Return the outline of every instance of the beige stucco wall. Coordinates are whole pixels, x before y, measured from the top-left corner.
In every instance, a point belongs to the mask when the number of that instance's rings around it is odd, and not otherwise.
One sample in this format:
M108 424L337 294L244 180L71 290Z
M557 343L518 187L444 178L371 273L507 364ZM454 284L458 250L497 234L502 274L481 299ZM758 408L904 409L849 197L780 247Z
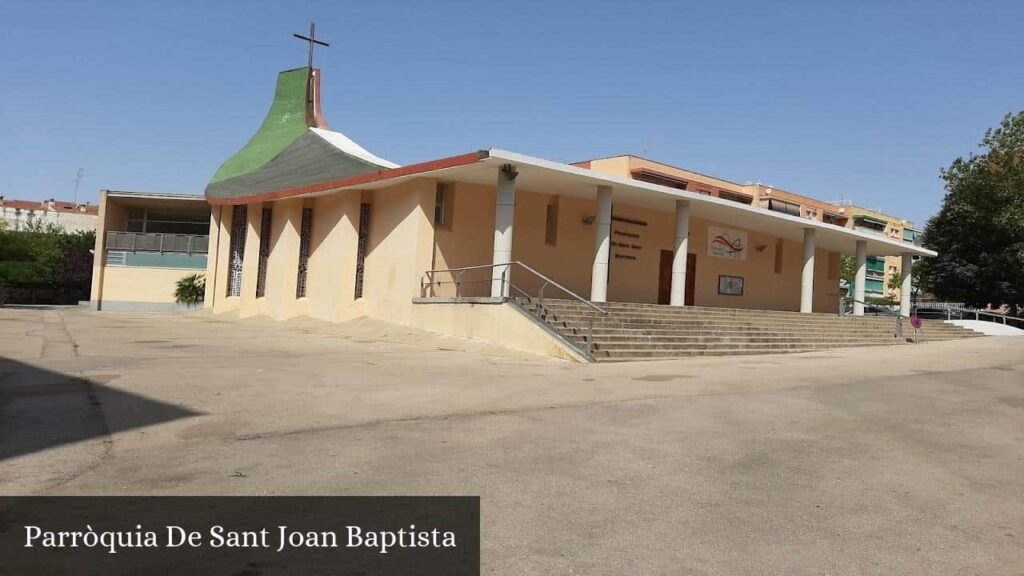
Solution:
M307 297L308 301L307 311L310 316L327 321L343 320L358 315L359 311L353 309L354 298L355 262L361 194L357 191L347 191L338 194L316 198L313 203L314 215L312 230Z
M412 304L412 299L420 295L420 282L425 270L490 264L493 250L495 187L455 182L451 228L434 229L433 216L437 182L431 179L417 179L379 190L341 192L314 198L296 198L266 203L273 211L266 297L255 298L262 204L250 204L243 274L243 295L239 298L225 298L231 209L215 209L211 221L211 273L217 282L212 307L215 312L238 310L241 316L266 315L279 319L304 315L330 321L339 321L362 316L495 342L518 350L565 357L559 342L508 306ZM797 242L783 242L782 273L774 273L776 238L749 230L749 256L742 263L707 255L707 220L692 218L689 251L697 255L695 304L705 306L798 310L803 246ZM558 196L557 244L545 244L547 207L557 196L531 190L517 190L512 259L521 260L583 296L589 298L594 248L594 200ZM611 260L609 298L617 301L658 302L660 251L673 249L674 214L622 204L614 204L614 215L647 223L643 226L613 221L613 241L639 245L639 249L614 247ZM819 250L816 256L814 311L834 311L838 300L839 256ZM303 206L313 209L307 298L295 298L301 217ZM353 298L360 204L372 206L362 299ZM464 296L484 296L490 293L489 271L465 277ZM743 276L746 290L742 296L718 295L718 275ZM518 270L512 276L513 282L530 293L538 289L538 280ZM639 234L639 238L616 237L615 230ZM453 295L450 285L434 295ZM616 253L630 254L636 259L613 258ZM558 297L557 291L548 288L547 296Z
M411 324L412 298L419 296L419 278L431 265L433 254L432 216L436 182L422 179L375 191L348 191L309 199L297 198L249 205L241 297L226 297L228 256L230 240L232 209L226 207L211 219L211 238L219 234L216 251L218 264L212 264L207 275L216 279L216 293L208 293L208 306L216 313L238 311L239 317L266 315L276 319L309 316L328 321L339 321L366 315L403 324ZM360 203L371 203L370 229L364 279L364 298L356 301L354 294ZM306 298L296 298L302 208L313 208ZM262 213L263 206L273 210L265 297L255 298Z
M258 277L258 259L260 239L260 232L262 224L262 211L263 203L252 203L247 205L246 245L243 260L242 286L238 304L240 317L256 315L256 289ZM225 282L224 289L228 286Z
M104 257L106 252L105 245L106 236L107 200L108 194L106 190L101 190L100 193L94 249L93 269L91 281L90 300L90 308L94 310L98 309L103 297Z
M775 274L776 237L748 230L748 253L745 261L736 261L708 255L708 226L714 225L743 230L723 222L711 222L698 218L691 218L688 251L696 256L694 306L788 310L799 310L803 243L783 241L781 273ZM658 296L660 257L661 250L674 250L674 214L619 204L613 209L615 215L647 223L646 227L613 220L612 231L619 230L641 235L639 239L628 239L643 247L639 250L613 247L609 275L609 300L656 303ZM838 259L830 257L828 251L818 250L815 257L815 295L813 309L817 312L835 311L838 305ZM718 279L720 275L744 277L744 294L740 296L718 295ZM615 254L632 255L636 260L615 258Z
M221 216L225 208L221 206L216 206L211 208L206 279L206 288L203 305L204 309L213 310L215 305L219 302L219 292L222 287L219 283L222 273L220 263L221 245L223 241L221 234Z
M512 255L514 260L519 260L558 282L582 297L589 299L593 264L595 227L584 223L584 219L593 216L596 210L596 201L569 197L559 197L557 242L553 246L545 243L546 207L551 200L551 196L528 191L517 191ZM512 280L515 285L533 294L542 284L535 276L519 271L513 271ZM564 294L546 289L545 296L565 298Z
M210 306L215 312L225 312L231 310L236 310L239 306L239 299L226 297L228 272L230 265L229 253L230 247L230 234L233 217L233 210L231 206L216 207L213 212L217 214L217 218L211 218L210 245L208 258L207 291L204 307ZM212 241L217 238L216 244ZM213 283L209 283L212 277Z
M522 261L584 297L589 296L594 240L594 226L584 224L584 219L595 214L595 201L567 197L558 197L557 243L549 246L545 241L547 205L555 200L556 196L517 189L513 238L513 259ZM435 234L434 269L448 269L492 263L496 192L493 187L458 183L455 187L454 211L450 229L439 228ZM490 296L490 269L463 273L460 296ZM535 276L513 268L512 283L519 288L535 294L541 283ZM447 283L435 291L434 296L454 296L454 288ZM445 282L453 281L452 275L441 274L436 279ZM554 297L566 297L551 288L545 293Z
M130 197L111 195L105 190L100 190L91 286L90 308L94 310L163 310L188 309L177 306L173 294L176 282L183 277L195 274L198 270L174 268L107 266L106 236L108 231L127 231L129 205L147 207L172 207L176 209L205 210L205 203L200 203L193 199L153 199L142 196ZM148 308L145 304L161 305ZM211 248L215 240L211 237Z
M91 283L90 307L95 310L99 308L105 296L106 244L106 231L121 231L126 229L128 211L126 206L117 203L111 200L106 190L101 190L96 225L96 233L94 249L93 272Z
M782 273L775 274L776 238L749 230L748 260L740 262L709 256L707 249L708 225L732 226L693 217L688 251L696 255L695 305L702 306L798 310L803 248L800 242L783 242ZM524 262L585 298L590 295L595 226L584 221L595 214L595 201L569 197L559 197L557 243L553 246L545 243L546 206L555 197L526 190L517 190L513 242L513 259ZM608 298L613 301L657 303L661 250L672 250L674 245L674 214L622 204L614 204L613 211L616 216L646 222L646 227L614 220L612 241L641 245L641 250L613 247L610 262ZM489 264L492 257L495 191L493 187L456 184L451 230L440 229L436 232L434 263L437 269ZM834 312L838 304L839 256L819 249L816 254L814 311ZM461 296L489 296L489 270L464 273ZM718 294L718 275L744 277L744 296L730 296ZM522 271L514 271L512 281L518 287L535 294L541 283L536 278ZM454 289L446 284L432 296L454 296ZM640 235L639 239L615 235L615 230ZM556 290L548 288L545 295L563 298ZM615 258L615 254L630 255L636 259ZM438 275L438 280L451 281L452 276Z
M440 270L487 264L492 262L495 218L496 191L493 187L462 183L455 183L451 228L438 228L434 235L435 248L432 268ZM468 271L462 275L461 296L490 296L491 270L485 269L476 271ZM455 296L454 287L446 282L453 281L453 275L441 274L435 280L446 283L436 289L430 296Z
M104 304L113 304L118 302L174 304L175 283L182 278L196 274L195 270L167 268L104 266L103 297Z
M437 182L431 179L417 179L374 192L369 196L372 205L367 257L365 264L363 302L365 313L369 316L403 324L411 324L412 298L420 296L420 283L424 273L433 266L434 244L433 214Z
M707 229L710 224L731 227L726 223L712 223L695 217L691 222L689 251L696 255L695 305L704 306L798 310L803 247L801 243L786 241L783 246L783 265L781 274L774 273L776 238L748 230L750 251L746 261L740 262L709 256L707 252ZM522 261L582 296L589 297L593 259L595 227L583 221L595 213L595 202L576 198L564 197L559 198L557 243L553 246L545 243L546 206L553 197L519 189L516 203L513 243L513 259ZM641 245L640 250L613 247L609 276L609 300L656 303L658 298L660 257L662 250L672 250L674 243L674 214L615 203L613 211L616 216L646 222L645 226L613 221L613 241ZM486 264L491 262L495 189L484 186L456 185L452 230L437 230L434 266L439 269ZM820 249L816 254L814 310L823 312L836 310L838 295L839 259ZM461 295L484 296L489 294L488 271L464 273ZM744 296L729 296L718 294L718 275L744 277ZM512 280L515 285L535 294L541 282L523 271L514 271ZM449 285L433 294L451 297L455 293ZM615 230L641 235L639 239L617 236ZM615 258L615 254L634 256L635 260ZM556 290L549 288L545 295L560 297Z
M508 304L451 304L433 303L414 306L410 319L411 326L444 334L466 337L497 344L510 349L541 355L575 361L582 360L578 355L545 330Z

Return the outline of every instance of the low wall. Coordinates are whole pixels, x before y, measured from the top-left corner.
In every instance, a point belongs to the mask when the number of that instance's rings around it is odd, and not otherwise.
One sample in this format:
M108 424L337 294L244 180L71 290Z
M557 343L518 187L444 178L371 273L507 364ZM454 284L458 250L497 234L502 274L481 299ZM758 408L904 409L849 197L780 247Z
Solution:
M975 331L990 336L1024 336L1024 330L1009 325L1005 325L1000 322L973 320L951 320L945 322Z
M102 288L100 301L91 303L94 309L113 311L155 311L166 312L188 310L176 303L174 295L175 285L179 279L197 273L197 271L182 269L105 266L103 272Z
M417 328L439 333L476 339L514 350L579 362L586 361L579 355L527 315L507 303L431 303L418 302L412 306L411 325Z

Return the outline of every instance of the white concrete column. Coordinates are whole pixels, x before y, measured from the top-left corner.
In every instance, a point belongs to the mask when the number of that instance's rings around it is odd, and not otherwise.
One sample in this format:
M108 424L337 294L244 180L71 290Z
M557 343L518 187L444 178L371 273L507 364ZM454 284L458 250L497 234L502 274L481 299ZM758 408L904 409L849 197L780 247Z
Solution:
M811 313L813 308L813 294L814 270L816 243L815 230L812 228L804 228L803 249L803 264L801 280L800 309L800 313Z
M853 314L857 316L864 316L864 306L863 304L865 296L866 272L867 250L867 243L863 240L856 241L856 267L855 280L853 290L853 296L854 300L853 307Z
M900 312L901 316L909 317L911 313L912 293L912 275L913 255L905 252L902 256L901 269L902 276L901 289Z
M688 200L676 200L675 236L670 295L670 306L683 306L686 298L686 275L687 267L690 205Z
M612 190L610 186L597 186L597 211L595 215L595 252L592 273L591 301L598 302L606 302L609 266L610 248L610 236L612 209Z
M496 215L494 235L492 265L511 263L512 255L513 226L515 203L515 179L518 174L512 165L506 164L499 170L497 180ZM511 270L509 266L495 266L492 270L492 282L491 297L509 297L509 291L507 282L510 281ZM501 282L504 274L505 283Z

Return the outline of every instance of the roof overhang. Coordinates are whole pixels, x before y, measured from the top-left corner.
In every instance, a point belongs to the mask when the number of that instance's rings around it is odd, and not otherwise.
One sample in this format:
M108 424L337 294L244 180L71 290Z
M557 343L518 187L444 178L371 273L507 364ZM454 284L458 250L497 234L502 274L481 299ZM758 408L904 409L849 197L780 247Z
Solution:
M847 254L855 253L857 241L866 242L868 254L880 256L909 254L921 256L936 256L936 252L886 237L763 209L724 199L595 171L589 169L497 149L490 149L344 179L238 199L210 199L211 204L231 204L272 200L297 196L317 196L338 191L355 189L364 190L380 189L413 179L424 177L492 186L496 183L496 171L504 164L513 164L518 172L516 182L519 189L590 199L595 198L597 186L611 186L615 202L674 213L676 200L689 200L691 216L798 242L803 242L804 229L815 229L817 248Z
M167 200L187 202L206 202L206 198L201 195L180 194L168 193L138 192L114 191L106 191L108 198L141 199L150 199Z

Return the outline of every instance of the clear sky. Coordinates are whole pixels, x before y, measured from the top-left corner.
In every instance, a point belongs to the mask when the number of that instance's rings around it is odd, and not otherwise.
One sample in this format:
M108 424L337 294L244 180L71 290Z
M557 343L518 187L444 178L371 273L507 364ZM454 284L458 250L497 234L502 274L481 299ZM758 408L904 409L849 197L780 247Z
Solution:
M491 147L569 162L629 152L739 182L758 181L826 200L843 199L922 222L938 208L943 193L938 171L955 157L973 151L984 132L1008 112L1024 110L1024 1L666 2L322 1L318 2L136 1L70 2L2 0L0 12L0 193L10 198L72 198L76 169L86 169L80 199L95 200L99 189L201 193L216 168L255 132L270 104L277 72L306 64L306 45L290 36L316 19L319 35L333 44L316 54L324 75L324 112L329 123L378 155L405 164Z

